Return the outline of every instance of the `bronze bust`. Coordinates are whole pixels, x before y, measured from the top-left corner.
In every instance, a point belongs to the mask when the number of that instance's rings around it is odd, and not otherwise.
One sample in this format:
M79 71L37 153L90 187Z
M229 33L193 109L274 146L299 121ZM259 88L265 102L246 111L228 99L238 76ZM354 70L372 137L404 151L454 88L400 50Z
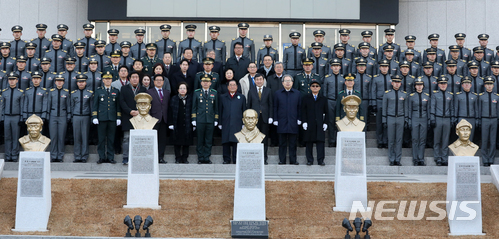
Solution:
M145 93L140 93L135 96L135 100L137 104L137 108L139 112L139 114L131 118L130 121L134 129L142 129L149 130L153 129L156 124L158 120L150 115L149 112L151 108L151 104L152 98L149 94Z
M336 122L336 125L339 131L355 131L360 132L365 128L365 123L359 120L356 116L359 110L359 105L361 104L361 100L358 96L354 95L344 97L341 101L341 103L346 114L346 116Z
M259 129L255 126L258 122L258 114L255 110L251 109L249 109L243 112L243 124L244 124L243 128L240 132L236 133L235 134L235 138L236 137L239 143L261 143L265 137L265 135L259 131Z
M454 155L457 156L474 156L479 148L478 146L469 140L471 133L472 126L469 122L464 119L463 119L457 124L456 129L456 133L459 137L460 138L450 145L449 144L449 148Z
M25 152L26 151L45 151L49 144L50 144L51 140L45 136L44 137L41 133L43 126L43 122L41 118L33 113L26 121L26 123L29 134L24 136L19 139L19 141Z

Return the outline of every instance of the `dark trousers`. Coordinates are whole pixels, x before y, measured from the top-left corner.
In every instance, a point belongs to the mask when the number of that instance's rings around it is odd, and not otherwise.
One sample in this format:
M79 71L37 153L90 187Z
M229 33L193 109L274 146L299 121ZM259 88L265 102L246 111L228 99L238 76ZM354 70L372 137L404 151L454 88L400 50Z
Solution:
M97 145L99 141L98 131L99 126L92 123L90 123L90 133L89 140L91 145Z
M198 160L202 162L208 162L211 155L214 128L215 128L213 123L199 123L198 122L196 131L197 133L197 142L196 149L198 156Z
M224 162L229 163L232 161L235 165L236 161L237 145L237 143L235 142L229 142L221 144L223 145L223 158Z
M175 161L181 163L186 163L189 155L189 145L174 145L175 157Z
M67 125L67 127L65 139L65 143L69 145L73 145L74 143L73 126L72 122L68 122Z
M154 128L157 130L158 146L158 155L159 159L157 160L163 160L165 152L165 148L167 143L167 132L168 126L164 120L162 120L158 122Z
M115 138L115 142L114 146L115 150L115 154L121 154L123 151L122 143L123 139L123 132L122 127L121 125L116 127Z
M114 160L114 142L116 126L116 121L99 121L99 124L97 125L98 131L98 137L99 141L98 146L98 150L99 158L105 160L109 161ZM107 145L107 149L106 151L106 147ZM107 153L107 158L106 156Z
M20 120L20 116L16 116L5 116L4 122L5 144L5 159L9 161L12 160L17 161L19 156L19 145L20 131L19 124Z
M50 135L51 143L50 156L52 160L62 160L64 155L65 149L65 141L67 126L67 116L61 116L59 117L55 116L51 116L49 124L50 124Z
M308 141L310 142L306 142L306 152L307 162L313 164L314 160L313 155L313 145L315 142L316 146L317 156L317 160L318 164L322 164L324 162L325 154L325 145L323 141Z
M496 151L495 144L496 146L496 136L494 135L497 131L498 118L482 118L482 131L481 129L482 136L481 155L483 164L484 163L493 164L494 162Z
M334 100L328 100L328 112L330 116L329 118L328 125L328 142L329 144L333 144L335 147L337 136L337 130L335 114L336 114L336 101Z
M258 120L257 127L260 131L262 133L266 135L262 142L264 145L264 156L265 162L267 161L268 157L268 146L269 132L269 128L268 119L266 120L263 119L261 114L259 114L259 118Z
M277 131L277 126L273 125L269 125L269 132L271 144L273 146L278 146L279 144L279 137Z
M296 163L297 156L296 158L297 147L296 149L297 134L281 133L283 134L279 134L279 162L285 164L286 162L286 152L288 149L289 153L289 158L290 164L292 164Z

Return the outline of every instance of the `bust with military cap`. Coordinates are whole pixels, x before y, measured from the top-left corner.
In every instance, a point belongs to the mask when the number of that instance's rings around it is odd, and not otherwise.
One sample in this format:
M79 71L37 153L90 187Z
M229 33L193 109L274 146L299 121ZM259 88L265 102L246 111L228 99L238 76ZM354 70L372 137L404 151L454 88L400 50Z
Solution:
M351 131L362 132L365 126L365 123L361 121L356 117L359 111L359 107L361 103L361 99L355 95L350 95L345 97L341 101L342 106L343 104L343 109L345 113L345 117L337 121L336 120L336 125L339 131Z
M135 96L135 100L137 103L137 108L139 112L139 114L131 118L130 121L135 130L152 130L156 124L158 120L150 115L149 113L151 106L152 97L149 94L145 93L140 93Z
M456 134L458 135L459 139L454 142L450 145L449 146L450 151L456 156L474 156L478 150L479 149L478 145L477 145L470 141L470 137L472 128L472 126L469 122L464 119L457 124L456 129Z
M19 139L19 141L25 152L26 151L45 151L49 144L51 140L47 137L41 134L43 126L43 121L39 116L32 114L26 121L27 128L29 134L24 136Z

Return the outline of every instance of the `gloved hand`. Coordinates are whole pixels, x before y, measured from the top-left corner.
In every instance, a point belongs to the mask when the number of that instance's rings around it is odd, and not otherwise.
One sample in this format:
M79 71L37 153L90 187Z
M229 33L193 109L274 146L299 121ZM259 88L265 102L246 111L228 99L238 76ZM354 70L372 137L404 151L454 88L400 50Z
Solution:
M120 126L121 124L121 120L119 119L118 118L116 122L117 126Z
M435 120L431 120L430 122L430 126L431 128L435 128L436 126L436 121Z
M170 130L174 130L174 125L170 125L169 128Z
M300 125L303 123L299 120L297 120L297 124Z
M323 124L323 131L326 131L328 127L328 125L327 124Z
M215 121L214 124L214 126L217 126L218 124L219 123Z
M302 124L303 129L306 130L307 130L308 124L306 122Z
M378 106L374 105L372 107L372 112L377 112L377 107Z
M278 126L278 121L275 121L274 120L273 125Z
M193 131L197 130L196 129L196 127L193 127Z
M196 121L193 121L191 122L194 127L196 126Z
M272 124L273 123L273 119L271 118L268 119L268 124Z
M221 131L222 129L222 125L218 125L218 127ZM216 125L215 124L215 126L216 126Z
M94 119L93 118L92 123L96 125L100 123L99 122L98 119Z
M387 127L387 123L382 123L383 128L386 129Z

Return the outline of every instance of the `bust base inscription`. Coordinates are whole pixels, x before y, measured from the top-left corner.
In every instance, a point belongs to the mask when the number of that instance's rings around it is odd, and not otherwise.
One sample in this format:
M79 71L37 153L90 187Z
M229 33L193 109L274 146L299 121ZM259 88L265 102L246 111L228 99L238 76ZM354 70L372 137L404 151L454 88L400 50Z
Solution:
M268 238L269 233L268 232L268 227L269 221L232 221L231 219L231 237L234 238Z

